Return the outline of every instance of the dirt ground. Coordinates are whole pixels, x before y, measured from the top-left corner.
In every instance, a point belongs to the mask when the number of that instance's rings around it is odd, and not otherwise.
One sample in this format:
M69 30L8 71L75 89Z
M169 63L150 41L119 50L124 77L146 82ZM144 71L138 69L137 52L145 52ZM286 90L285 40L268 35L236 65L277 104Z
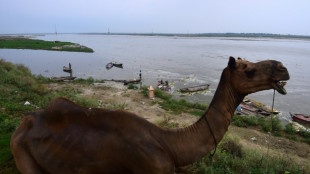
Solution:
M81 91L81 96L93 98L97 100L102 104L98 107L109 108L114 108L110 105L121 106L126 110L144 118L149 121L154 123L168 119L171 122L178 123L179 127L184 127L194 123L199 117L188 114L174 115L164 110L157 104L153 104L151 100L141 94L139 90L133 90L127 89L122 83L110 82L104 83L95 83L94 85L63 83L65 84L49 84L47 89L54 90L68 86L70 86ZM302 165L310 165L310 145L305 143L297 142L281 137L270 136L270 140L269 135L254 128L242 128L230 125L227 136L238 140L242 146L251 149L256 149L261 151L267 155L268 144L267 142L269 141L269 155L278 155L284 158L288 158L301 164Z

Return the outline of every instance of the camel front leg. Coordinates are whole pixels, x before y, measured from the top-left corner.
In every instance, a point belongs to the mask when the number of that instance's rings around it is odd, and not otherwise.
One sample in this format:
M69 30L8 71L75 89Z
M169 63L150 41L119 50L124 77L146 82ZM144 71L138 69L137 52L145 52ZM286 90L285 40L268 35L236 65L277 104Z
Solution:
M17 167L22 174L43 174L45 173L35 161L27 150L22 146L19 143L13 142L11 145L12 152L16 163Z

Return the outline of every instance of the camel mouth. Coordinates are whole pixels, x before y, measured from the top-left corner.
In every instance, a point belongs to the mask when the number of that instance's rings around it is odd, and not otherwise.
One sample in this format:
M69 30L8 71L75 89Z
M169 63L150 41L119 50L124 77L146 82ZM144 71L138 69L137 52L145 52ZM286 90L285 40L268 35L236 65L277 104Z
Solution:
M283 95L287 94L287 92L284 87L287 83L286 81L274 81L273 85L274 89L278 91L279 93Z

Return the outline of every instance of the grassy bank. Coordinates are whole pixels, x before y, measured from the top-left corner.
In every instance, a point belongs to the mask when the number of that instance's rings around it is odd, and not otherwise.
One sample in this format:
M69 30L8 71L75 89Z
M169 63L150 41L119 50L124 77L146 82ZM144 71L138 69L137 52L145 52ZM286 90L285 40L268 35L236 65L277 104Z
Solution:
M56 97L65 97L78 103L83 106L94 107L98 106L97 100L89 98L82 98L77 95L81 92L77 89L67 87L61 90L51 91L47 91L44 83L54 82L41 76L35 76L31 74L28 68L22 65L17 65L0 60L0 131L0 174L18 173L11 152L9 145L11 135L20 123L23 113L40 109L45 108L50 101L52 99ZM90 78L86 80L79 79L74 83L82 83L89 84L94 82L94 79ZM24 105L27 100L31 105Z
M22 65L17 65L0 60L0 156L0 174L19 173L16 168L9 145L11 135L18 125L24 112L38 110L46 107L50 100L56 97L66 97L81 105L89 107L98 107L98 99L81 95L81 89L62 82L60 84L63 88L56 88L52 90L47 89L46 84L55 82L41 76L36 76L32 75L28 68ZM215 156L215 162L211 163L207 156L202 159L191 166L190 173L194 174L209 173L265 173L266 164L269 163L268 173L310 173L310 168L309 164L300 165L285 153L274 154L267 157L265 151L258 148L244 145L243 140L237 137L233 136L233 131L229 131L219 145L218 150ZM231 127L237 128L236 126L242 127L247 134L252 128L261 132L266 132L270 131L272 125L273 134L277 136L281 136L297 143L307 142L307 137L310 135L305 132L298 132L289 126L281 127L276 119L272 124L267 120L260 118L235 116ZM207 106L195 103L190 103L183 100L174 100L171 95L156 89L155 92L156 98L153 102L153 105L158 105L168 112L173 114L188 113L197 116L201 116L205 111ZM90 78L85 80L79 79L71 83L85 84L86 88L91 88L90 84L95 82L94 78ZM169 117L163 121L156 123L162 126L171 127L179 127L181 124L170 123ZM111 108L115 108L126 109L125 103L121 105L112 102ZM135 105L136 107L140 106L148 109L152 105L143 104L138 100L139 105ZM147 88L140 91L145 95L147 94ZM113 93L111 89L106 89L110 96ZM31 105L24 105L27 100ZM125 96L131 96L130 91ZM104 89L100 88L100 92ZM99 91L98 92L94 95L98 95Z
M206 110L208 106L198 103L192 103L188 102L185 100L184 99L178 100L173 99L171 94L169 94L157 88L155 88L155 92L154 92L157 99L154 99L153 102L155 105L156 103L158 104L164 109L175 114L179 114L183 112L189 113L196 116L202 116ZM144 96L148 96L148 91L147 87L143 87L141 92L142 92Z
M209 156L205 156L204 158L193 164L190 168L191 173L200 174L267 174L304 174L309 173L309 166L300 166L295 163L293 159L288 156L284 154L278 155L267 155L266 151L259 149L250 148L242 145L237 137L232 137L228 132L218 146L218 149L214 157L214 161L210 160Z
M210 162L209 155L190 166L190 173L199 174L207 174L211 173L216 174L236 174L243 173L241 174L260 173L258 174L269 173L273 174L276 173L287 174L291 173L301 174L310 173L310 165L298 165L291 157L286 154L280 154L267 156L265 151L242 146L239 139L235 137L231 137L231 133L227 132L224 138L220 143L216 154L214 157L215 162ZM297 142L310 144L310 132L304 131L297 131L289 124L283 127L279 119L275 118L270 119L270 117L243 116L235 115L232 121L232 126L236 126L251 129L258 130L265 133L271 132L273 136L285 138ZM164 109L170 112L177 114L185 112L198 116L202 116L207 107L203 105L195 103L190 103L183 100L173 100L171 95L158 89L155 89L155 98L154 103L158 104ZM175 128L180 126L173 122L169 122L169 117L157 123L158 125L169 128ZM142 93L147 97L147 89L146 87L142 89Z
M51 41L46 41L34 39L31 39L23 37L15 37L4 36L0 37L0 48L15 49L26 49L45 50L63 51L80 52L94 52L92 49L81 45L69 42Z

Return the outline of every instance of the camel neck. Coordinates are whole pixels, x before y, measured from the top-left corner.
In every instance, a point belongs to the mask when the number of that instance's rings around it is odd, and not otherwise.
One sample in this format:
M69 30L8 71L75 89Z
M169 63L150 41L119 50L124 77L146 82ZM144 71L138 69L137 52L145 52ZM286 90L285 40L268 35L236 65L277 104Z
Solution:
M229 78L230 73L228 69L224 69L221 79L215 94L207 110L203 116L194 124L188 127L180 129L172 130L167 130L166 134L166 138L167 142L164 143L170 150L172 158L174 159L177 166L183 166L191 163L201 158L215 148L216 144L214 138L215 137L217 144L221 140L226 132L231 121L236 108L241 102L245 96L237 93L231 88ZM212 134L210 130L214 131L212 136Z
M208 110L212 110L212 109L216 111L230 122L231 122L233 116L236 108L243 100L246 95L242 94L236 92L236 90L232 88L230 78L230 71L227 67L223 72L217 89L207 111L204 116L206 117L208 116L207 114Z

